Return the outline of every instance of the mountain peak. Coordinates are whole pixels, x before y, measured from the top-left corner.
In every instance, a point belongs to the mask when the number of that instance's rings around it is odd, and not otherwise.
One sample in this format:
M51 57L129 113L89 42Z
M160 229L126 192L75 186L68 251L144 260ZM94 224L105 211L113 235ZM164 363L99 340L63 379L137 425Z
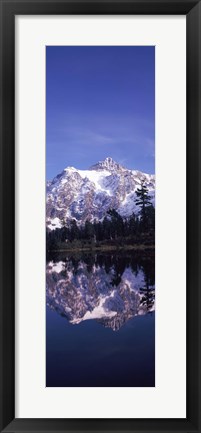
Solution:
M110 157L98 162L87 170L77 169L73 167L68 167L55 177L52 181L47 183L47 227L51 230L62 227L63 221L69 222L75 219L78 225L83 225L88 219L91 223L95 220L102 221L107 214L108 210L114 209L123 217L128 217L134 213L138 214L139 209L136 203L136 191L143 179L147 187L153 203L154 203L155 185L155 177L138 171L128 169L116 162Z
M105 160L101 161L100 161L94 165L93 164L90 168L90 170L105 170L112 171L121 170L125 170L125 168L118 163L114 161L111 157L106 157Z

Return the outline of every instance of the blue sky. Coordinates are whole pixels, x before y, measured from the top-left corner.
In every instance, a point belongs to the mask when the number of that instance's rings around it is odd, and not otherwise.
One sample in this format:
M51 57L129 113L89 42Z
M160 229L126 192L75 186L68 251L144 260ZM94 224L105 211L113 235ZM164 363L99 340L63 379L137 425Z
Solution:
M86 169L98 161L104 159L108 156L129 168L141 170L150 173L155 173L155 47L121 46L47 46L46 51L46 143L47 179L51 179L66 167L71 166L82 169Z

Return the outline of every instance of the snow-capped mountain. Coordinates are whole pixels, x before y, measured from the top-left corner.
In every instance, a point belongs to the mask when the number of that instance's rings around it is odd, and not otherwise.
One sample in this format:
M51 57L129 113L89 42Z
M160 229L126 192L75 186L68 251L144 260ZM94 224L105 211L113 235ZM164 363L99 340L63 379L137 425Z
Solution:
M128 169L119 164L109 157L90 167L88 170L80 170L73 167L67 167L51 181L47 181L47 196L46 211L47 227L52 230L57 227L61 227L63 221L75 219L78 224L82 224L87 220L93 221L102 219L107 213L108 209L115 209L124 217L129 216L134 212L138 211L135 201L136 197L136 189L140 187L142 181L144 181L154 204L155 190L155 176L138 171Z

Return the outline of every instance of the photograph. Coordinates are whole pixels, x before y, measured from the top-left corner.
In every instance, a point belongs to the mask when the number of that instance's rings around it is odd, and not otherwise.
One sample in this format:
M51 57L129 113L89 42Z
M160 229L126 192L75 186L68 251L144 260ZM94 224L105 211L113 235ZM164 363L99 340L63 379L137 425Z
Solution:
M155 47L126 45L80 45L58 46L46 46L46 270L46 367L46 387L155 387Z
M103 2L40 0L33 2L17 0L1 0L1 109L1 230L1 354L1 390L0 433L89 432L201 433L201 419L199 414L201 343L199 330L201 310L200 284L201 204L200 182L201 164L200 140L201 86L201 0L190 2L123 1ZM174 185L179 180L179 194Z

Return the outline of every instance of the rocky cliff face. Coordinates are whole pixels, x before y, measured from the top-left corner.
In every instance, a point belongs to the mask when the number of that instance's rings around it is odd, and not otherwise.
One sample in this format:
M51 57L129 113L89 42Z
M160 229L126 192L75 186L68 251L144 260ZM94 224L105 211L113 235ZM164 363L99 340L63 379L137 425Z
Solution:
M140 185L142 180L144 181L154 204L155 190L155 176L133 170L127 169L114 161L109 157L102 161L98 162L87 170L80 170L73 167L67 167L51 181L47 181L47 195L46 212L47 228L52 229L63 226L61 222L75 219L78 224L83 224L87 219L91 221L100 220L104 217L109 209L113 208L119 212L122 216L130 216L133 212L137 212L135 201L136 196L135 191Z

